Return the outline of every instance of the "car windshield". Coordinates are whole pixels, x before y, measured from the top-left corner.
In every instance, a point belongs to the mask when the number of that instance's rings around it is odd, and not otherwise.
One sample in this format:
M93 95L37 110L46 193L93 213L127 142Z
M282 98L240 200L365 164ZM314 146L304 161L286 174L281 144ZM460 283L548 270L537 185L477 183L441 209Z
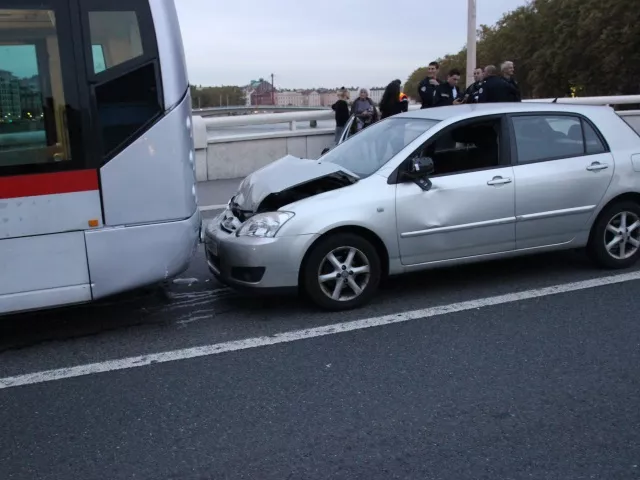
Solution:
M348 140L337 146L322 157L322 161L336 164L356 174L361 178L368 177L377 171L411 142L438 123L437 120L400 117L377 122L366 128Z

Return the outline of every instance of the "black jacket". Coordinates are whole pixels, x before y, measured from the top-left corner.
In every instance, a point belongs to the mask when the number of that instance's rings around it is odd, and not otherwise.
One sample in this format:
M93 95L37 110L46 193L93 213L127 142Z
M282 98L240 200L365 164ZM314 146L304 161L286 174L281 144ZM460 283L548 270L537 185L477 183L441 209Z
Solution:
M418 87L418 93L422 104L421 109L432 107L434 106L434 98L435 92L437 87L430 83L431 78L427 77L421 81ZM436 79L441 86L444 82L440 80Z
M384 104L382 103L379 105L381 117L380 118L382 119L398 114L408 111L408 101L401 101L392 99Z
M466 99L464 103L478 103L480 93L480 89L483 82L482 80L473 83L467 88L464 94L464 98Z
M350 116L349 106L345 100L338 100L331 107L335 112L336 127L344 127L346 124Z
M443 83L436 88L434 96L433 107L446 106L452 105L455 99L461 99L463 94L458 87L455 87L457 91L457 97L455 98L453 96L453 87L448 83Z
M478 103L516 102L520 101L519 91L510 83L501 77L496 76L492 76L485 79L480 87L479 94Z
M502 79L504 80L514 88L516 93L515 94L516 101L520 102L521 100L521 95L520 88L516 80L512 77L508 79Z

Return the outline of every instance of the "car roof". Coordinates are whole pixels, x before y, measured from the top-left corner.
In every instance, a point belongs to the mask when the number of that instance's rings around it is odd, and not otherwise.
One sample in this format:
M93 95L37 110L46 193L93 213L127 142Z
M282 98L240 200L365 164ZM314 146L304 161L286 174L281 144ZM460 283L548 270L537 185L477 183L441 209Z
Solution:
M496 114L538 112L576 113L588 116L603 112L603 108L612 111L611 107L605 106L584 105L574 104L564 104L545 102L528 102L507 103L468 104L430 108L418 110L414 110L398 115L409 118L420 118L436 120L440 121L452 119L462 119L476 116L480 116Z

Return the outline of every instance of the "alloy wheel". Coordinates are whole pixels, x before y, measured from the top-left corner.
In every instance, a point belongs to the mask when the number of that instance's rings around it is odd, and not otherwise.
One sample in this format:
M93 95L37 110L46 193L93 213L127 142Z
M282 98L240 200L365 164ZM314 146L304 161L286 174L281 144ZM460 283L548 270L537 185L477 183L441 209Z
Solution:
M320 263L318 271L318 280L321 290L326 296L335 301L347 302L360 296L367 286L371 276L371 268L369 260L365 254L356 247L337 247L327 254Z
M640 247L640 218L635 213L627 211L622 211L613 216L606 226L604 236L604 243L607 253L616 260L623 260L631 257L637 252Z

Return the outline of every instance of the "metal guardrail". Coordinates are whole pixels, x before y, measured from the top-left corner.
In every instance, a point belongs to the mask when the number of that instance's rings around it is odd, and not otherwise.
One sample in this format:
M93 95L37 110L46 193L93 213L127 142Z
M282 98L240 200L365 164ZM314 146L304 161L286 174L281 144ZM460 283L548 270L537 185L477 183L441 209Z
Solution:
M196 109L192 110L193 114L205 117L212 115L222 115L232 113L247 113L263 111L270 112L276 112L319 111L326 111L331 109L328 107L315 107L295 106L270 106L266 105L254 106L246 106L213 107Z
M334 120L334 112L329 109L320 109L312 111L285 111L281 113L274 113L234 116L203 118L207 130L215 130L219 128L289 123L289 131L297 131L297 122L311 122L321 120ZM528 99L523 102L574 104L589 105L621 105L640 104L640 95L621 96L579 97L533 99ZM419 104L413 104L409 106L409 110L421 109ZM269 134L260 134L263 138ZM624 115L624 111L620 111L619 114ZM198 113L194 109L194 114Z

